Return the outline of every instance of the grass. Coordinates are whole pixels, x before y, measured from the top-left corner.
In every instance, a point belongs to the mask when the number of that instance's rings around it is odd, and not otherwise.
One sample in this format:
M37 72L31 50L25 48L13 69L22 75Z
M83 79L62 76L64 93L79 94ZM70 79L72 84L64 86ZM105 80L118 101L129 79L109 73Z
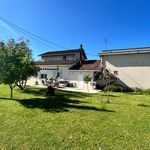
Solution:
M100 150L98 149L107 150L150 150L150 99L148 95L138 95L134 93L109 93L109 104L104 104L107 99L107 93L89 94L61 91L56 91L56 96L45 97L45 91L44 89L29 87L26 90L22 91L17 88L14 91L14 100L9 100L9 87L1 85L0 88L0 149L5 150L22 150L20 149L29 150L38 150L36 149L45 150Z

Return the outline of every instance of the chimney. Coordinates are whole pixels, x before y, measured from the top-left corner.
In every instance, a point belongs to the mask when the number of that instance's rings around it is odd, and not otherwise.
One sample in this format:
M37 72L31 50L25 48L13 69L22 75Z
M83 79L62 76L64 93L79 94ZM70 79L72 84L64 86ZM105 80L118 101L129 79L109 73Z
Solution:
M82 50L83 49L83 45L81 43L80 45L80 49Z

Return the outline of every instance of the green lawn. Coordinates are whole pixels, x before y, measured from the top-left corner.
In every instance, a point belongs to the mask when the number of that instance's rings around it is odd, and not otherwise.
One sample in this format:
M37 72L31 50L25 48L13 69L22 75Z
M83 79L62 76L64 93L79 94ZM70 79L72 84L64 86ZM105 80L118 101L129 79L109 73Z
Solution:
M14 91L14 100L9 100L9 87L0 85L0 149L5 150L29 150L69 150L112 150L150 150L150 95L139 95L135 93L130 93L126 94L120 93L110 93L109 99L111 103L105 104L101 102L107 100L107 94L102 92L98 94L89 94L60 91L56 91L56 96L46 98L45 95L44 89L28 87L25 91L21 91L17 87Z

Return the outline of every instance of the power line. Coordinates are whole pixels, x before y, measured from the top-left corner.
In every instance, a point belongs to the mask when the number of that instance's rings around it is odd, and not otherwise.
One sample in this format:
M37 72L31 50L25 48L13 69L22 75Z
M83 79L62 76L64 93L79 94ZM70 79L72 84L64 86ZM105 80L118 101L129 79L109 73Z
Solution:
M15 29L21 32L32 39L48 47L56 50L57 49L53 47L48 45L49 44L44 43L30 35L31 34L28 34L25 32L15 27L14 26Z
M57 49L49 45L48 44L54 45L54 46L59 47L65 49L70 49L63 46L50 41L45 39L41 37L26 30L18 26L2 17L0 17L0 20L4 23L8 25L18 31L21 32L32 39L42 44L55 50ZM97 55L87 53L87 55L94 56L99 56ZM47 44L45 43L49 43Z
M40 40L53 45L57 47L59 47L65 49L69 49L63 46L50 41L45 39L41 37L26 30L12 23L4 18L0 17L0 20L12 27L21 32L24 34L25 34L31 38L33 38L35 40L37 40L35 38L39 39L40 39ZM32 37L36 37L34 38ZM39 43L39 40L38 41Z
M57 49L53 47L48 45L45 43L44 43L37 39L32 36L21 29L16 26L5 22L6 21L1 20L1 16L0 19L3 23L4 23L8 25L21 32L32 39L42 44L43 44L43 45L56 50Z

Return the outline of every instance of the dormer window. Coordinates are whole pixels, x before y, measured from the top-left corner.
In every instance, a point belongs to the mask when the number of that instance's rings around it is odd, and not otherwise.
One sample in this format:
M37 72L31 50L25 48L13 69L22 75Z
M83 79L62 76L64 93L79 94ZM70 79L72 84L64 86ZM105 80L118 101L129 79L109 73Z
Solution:
M67 56L65 54L63 57L63 60L67 60Z

